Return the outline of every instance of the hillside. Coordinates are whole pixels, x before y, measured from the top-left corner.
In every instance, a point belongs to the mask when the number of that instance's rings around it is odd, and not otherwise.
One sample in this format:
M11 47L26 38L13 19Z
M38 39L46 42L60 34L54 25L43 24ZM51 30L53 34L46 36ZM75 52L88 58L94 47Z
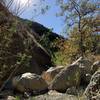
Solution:
M49 68L53 63L52 64L50 52L54 50L56 47L50 47L50 46L56 38L63 39L63 38L55 33L52 32L47 28L38 23L34 22L32 22L28 20L21 19L17 17L12 15L1 3L0 10L0 66L2 66L0 69L0 70L2 74L0 76L1 77L0 80L4 81L14 69L17 66L22 67L14 74L16 75L24 73L29 71L30 72L36 72L34 73L40 74L45 70ZM44 39L43 41L45 35L48 40L47 43ZM33 23L31 25L30 27L29 23ZM45 42L48 44L44 45L44 43ZM58 50L56 48L56 51L55 52ZM43 38L43 39L40 38L44 37ZM49 35L48 33L49 31ZM1 85L1 81L0 83Z
M0 80L5 79L5 77L9 76L10 72L13 70L17 63L20 63L18 66L20 66L21 63L21 60L25 60L24 63L26 63L23 67L20 68L21 71L18 72L22 73L26 71L24 70L31 71L37 73L41 73L41 71L47 69L45 66L49 66L51 63L51 58L50 56L44 48L38 43L33 34L35 33L26 25L25 25L19 21L16 17L17 16L14 16L7 11L5 10L7 9L1 6L0 7L0 60L0 66L3 66L0 68L1 72L2 70L5 72L1 73L4 75L2 76L1 74L1 78ZM3 68L5 69L2 69L4 65L5 66L7 66ZM27 62L29 65L27 67ZM29 60L28 62L25 61Z
M28 25L37 35L42 36L45 34L45 35L50 31L50 33L49 36L50 34L49 38L52 42L53 39L59 38L63 38L63 36L59 35L56 33L52 32L52 29L51 32L50 29L44 26L37 22L31 21L26 19L22 19L20 18L21 21L27 24L28 24Z
M71 32L72 32L70 36L66 39L59 35L55 33L51 30L44 26L36 22L25 19L19 18L20 17L14 15L4 6L0 3L0 100L100 100L100 35L98 34L87 34L91 31L85 30L84 35L85 38L83 43L84 45L84 56L81 56L79 45L79 39L80 37L78 33L77 35L77 27L74 28Z

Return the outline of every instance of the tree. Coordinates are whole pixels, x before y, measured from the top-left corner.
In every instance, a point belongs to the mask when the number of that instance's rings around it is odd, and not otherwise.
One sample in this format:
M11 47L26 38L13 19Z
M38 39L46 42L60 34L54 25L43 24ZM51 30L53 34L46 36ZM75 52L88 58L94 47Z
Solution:
M36 4L31 0L25 0L24 3L21 3L21 0L0 0L0 3L4 5L2 6L4 6L12 13L17 16L19 16L30 7L32 7L33 11L33 17L35 17L41 14L43 14L47 11L45 10L48 10L49 6L45 4L45 0L38 0L38 3Z
M97 10L99 7L98 2L97 4L98 0L66 0L68 1L62 0L57 0L59 5L61 9L61 13L58 15L63 16L65 17L65 21L67 21L67 26L70 26L67 28L71 29L75 26L77 26L77 30L78 28L77 33L78 33L80 38L79 39L79 44L78 42L81 54L81 56L83 56L85 51L84 52L84 47L83 43L84 39L83 33L84 27L85 29L87 25L87 28L90 24L89 23L91 22L87 21L87 19L91 19L91 18L95 17L95 14L96 16L98 12ZM93 29L93 26L92 27Z
M22 14L26 9L28 7L29 3L30 0L26 0L28 1L24 3L26 4L21 5L21 4L20 0L1 0L0 3L4 5L2 6L5 6L9 11L15 15L17 15L17 16Z

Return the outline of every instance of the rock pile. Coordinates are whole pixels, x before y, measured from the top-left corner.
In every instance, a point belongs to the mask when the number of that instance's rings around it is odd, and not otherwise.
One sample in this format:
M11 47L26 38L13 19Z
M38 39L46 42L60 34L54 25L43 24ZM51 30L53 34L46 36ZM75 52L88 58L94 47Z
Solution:
M89 60L81 58L78 59L78 60L68 66L64 67L59 67L51 68L46 71L41 75L38 75L34 73L27 73L21 74L17 76L13 77L12 82L14 90L16 90L22 93L38 93L36 94L46 93L48 89L49 90L48 94L53 95L53 96L57 94L58 95L62 95L63 92L66 92L67 94L74 95L78 95L78 92L81 91L77 89L80 89L82 86L82 91L81 95L83 94L83 96L86 98L82 100L100 100L100 74L99 61L95 62L92 64ZM85 86L85 92L84 89L84 84L79 84L82 82L84 82L88 82L88 86ZM88 81L85 79L87 79L86 75L88 74L90 75ZM93 75L92 73L95 71L95 72ZM45 91L46 92L41 92L41 91ZM83 77L84 77L84 81L83 81ZM82 72L83 70L84 74ZM82 93L84 92L84 94Z

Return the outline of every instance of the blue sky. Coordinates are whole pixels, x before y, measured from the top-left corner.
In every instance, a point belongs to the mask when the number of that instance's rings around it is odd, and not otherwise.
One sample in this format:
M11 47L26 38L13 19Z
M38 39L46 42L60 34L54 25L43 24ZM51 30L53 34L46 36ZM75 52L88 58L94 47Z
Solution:
M56 17L56 12L59 11L59 8L57 7L55 2L53 1L55 0L46 0L47 2L45 3L49 4L50 8L46 13L47 14L36 16L38 17L31 18L34 16L33 9L34 8L30 7L25 11L24 12L20 17L27 19L30 19L40 23L49 28L53 28L53 31L57 33L57 34L61 34L62 32L62 30L64 26L63 20L59 17ZM34 3L34 0L33 1Z

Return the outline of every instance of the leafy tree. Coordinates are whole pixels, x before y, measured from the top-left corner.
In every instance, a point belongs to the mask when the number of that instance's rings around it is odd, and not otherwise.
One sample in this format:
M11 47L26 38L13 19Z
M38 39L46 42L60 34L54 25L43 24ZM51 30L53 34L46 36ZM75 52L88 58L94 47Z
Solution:
M85 51L84 49L84 45L83 43L85 39L84 36L83 32L84 28L88 27L86 28L88 28L90 22L88 21L86 20L88 19L90 19L96 16L94 15L97 15L98 11L97 11L99 7L98 2L97 4L98 0L66 0L68 1L62 0L57 0L58 3L61 9L61 13L59 13L60 16L64 16L65 17L65 21L68 21L66 22L69 29L73 29L73 27L77 26L77 34L79 34L79 39L78 43L80 51L81 56L83 56ZM93 26L92 27L93 29Z

